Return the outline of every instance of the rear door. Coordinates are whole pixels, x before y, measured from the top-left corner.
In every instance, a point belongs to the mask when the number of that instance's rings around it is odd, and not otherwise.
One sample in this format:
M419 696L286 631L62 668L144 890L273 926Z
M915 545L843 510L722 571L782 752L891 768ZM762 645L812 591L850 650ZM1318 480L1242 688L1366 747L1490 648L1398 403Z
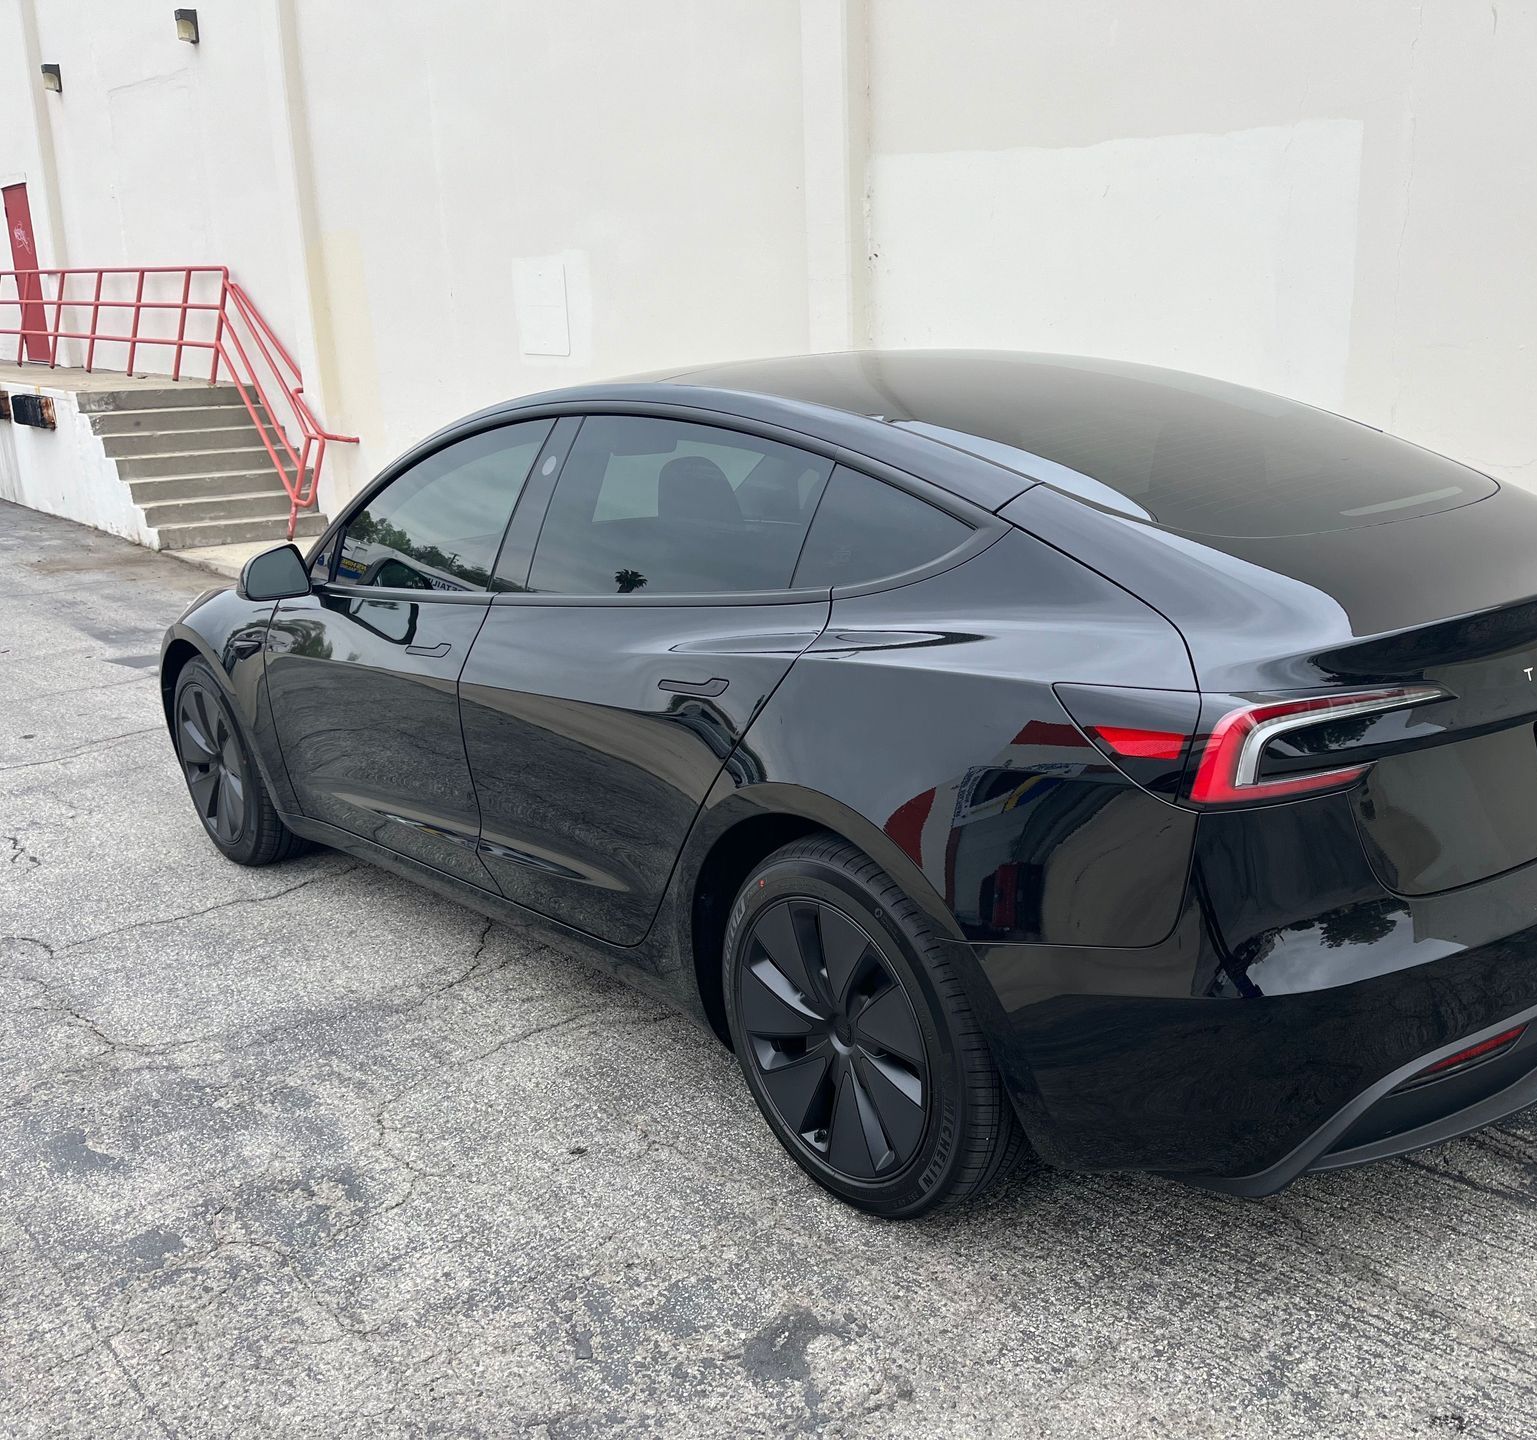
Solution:
M791 589L798 556L833 463L819 455L741 431L649 417L600 415L586 418L556 481L539 476L520 510L496 573L496 594L460 680L461 717L482 816L481 859L507 898L614 943L635 944L654 918L678 854L705 795L727 762L754 779L754 757L736 747L750 720L829 618L828 590ZM554 488L541 518L535 492Z
M367 838L460 879L492 888L477 855L479 813L460 729L456 690L457 679L487 614L495 558L524 482L554 422L543 420L500 427L452 443L409 467L359 504L312 567L319 579L311 595L279 604L268 638L267 676L275 722L288 774L305 815Z

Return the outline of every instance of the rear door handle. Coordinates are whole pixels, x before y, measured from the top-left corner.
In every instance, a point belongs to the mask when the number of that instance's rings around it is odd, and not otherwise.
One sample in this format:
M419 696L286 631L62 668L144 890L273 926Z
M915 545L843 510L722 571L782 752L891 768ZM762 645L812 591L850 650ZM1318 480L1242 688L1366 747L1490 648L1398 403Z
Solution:
M405 650L408 654L433 658L439 658L448 654L452 648L450 643L445 641L433 646L408 645Z
M728 680L716 676L706 681L697 682L669 679L664 678L658 681L658 688L664 691L707 697L719 696L728 687Z

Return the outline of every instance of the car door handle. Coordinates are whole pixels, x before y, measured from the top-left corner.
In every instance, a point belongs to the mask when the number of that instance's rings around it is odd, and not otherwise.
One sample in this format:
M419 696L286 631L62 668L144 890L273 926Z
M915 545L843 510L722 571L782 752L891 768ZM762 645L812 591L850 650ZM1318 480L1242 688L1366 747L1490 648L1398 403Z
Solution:
M408 654L433 658L439 658L448 654L452 648L450 643L445 641L433 646L408 645L405 650Z
M658 681L658 688L664 691L708 697L719 696L728 687L728 680L716 677L702 682L687 681L664 678Z

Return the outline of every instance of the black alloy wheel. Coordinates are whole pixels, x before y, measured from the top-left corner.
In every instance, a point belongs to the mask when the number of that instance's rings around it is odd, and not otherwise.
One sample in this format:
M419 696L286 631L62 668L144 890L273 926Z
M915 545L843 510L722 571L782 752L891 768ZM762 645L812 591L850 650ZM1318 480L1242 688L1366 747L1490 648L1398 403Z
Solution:
M908 1218L979 1193L1014 1166L1028 1148L957 967L966 958L871 857L833 835L817 833L779 848L754 870L739 891L727 922L722 959L726 1021L744 1078L771 1130L805 1172L840 1199L877 1215Z
M233 713L210 666L201 659L189 661L178 676L171 708L173 740L193 804L209 838L227 858L244 865L264 865L285 858L303 848L302 842L285 825L273 805Z
M210 835L223 847L236 846L247 824L247 784L246 771L238 740L217 699L210 697L200 685L190 684L182 689L176 710L177 747L194 805Z
M808 897L776 901L758 916L746 940L748 954L739 992L741 1021L757 1074L784 1127L840 1176L862 1181L892 1177L913 1159L929 1121L928 1058L912 1004L896 971L875 940L837 906Z

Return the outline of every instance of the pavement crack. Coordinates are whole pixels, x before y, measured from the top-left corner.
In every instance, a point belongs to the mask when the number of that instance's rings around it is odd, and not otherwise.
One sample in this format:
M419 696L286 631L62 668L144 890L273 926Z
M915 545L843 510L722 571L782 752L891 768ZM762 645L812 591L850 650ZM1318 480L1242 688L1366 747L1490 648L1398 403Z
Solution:
M67 1295L74 1301L95 1342L92 1348L104 1349L114 1367L143 1407L159 1432L168 1437L174 1437L176 1433L161 1415L155 1404L145 1392L113 1343L116 1337L103 1331L90 1307L76 1296L72 1281L25 1222L18 1220L19 1227L43 1262L55 1276Z
M329 870L277 891L255 896L234 897L202 908L169 916L137 921L57 946L50 954L62 953L98 943L103 940L142 930L178 924L221 911L242 906L266 904L328 880L339 879L361 868L358 863L338 870Z
M112 748L119 744L143 735L164 730L164 725L153 725L87 743L57 755L0 766L1 773L59 763L94 751Z
M11 865L20 864L24 867L41 865L41 859L29 850L22 841L19 832L3 836L4 841L10 845L10 852L7 858Z

